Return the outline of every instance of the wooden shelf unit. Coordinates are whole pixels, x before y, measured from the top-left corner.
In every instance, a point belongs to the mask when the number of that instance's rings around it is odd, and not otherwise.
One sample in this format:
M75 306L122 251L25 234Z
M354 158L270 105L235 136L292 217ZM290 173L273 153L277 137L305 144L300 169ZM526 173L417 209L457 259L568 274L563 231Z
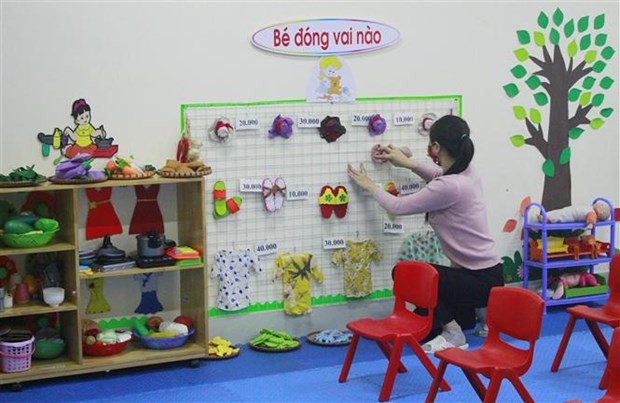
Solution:
M204 177L182 178L163 178L155 176L147 179L127 180L110 180L98 183L79 185L63 185L48 183L30 187L0 188L0 200L11 198L18 193L51 192L56 200L56 218L60 223L60 229L50 244L38 248L16 249L0 245L0 256L14 256L56 252L63 265L63 286L65 290L65 301L58 307L52 308L39 301L21 305L17 304L0 312L0 323L22 316L54 313L58 313L62 336L67 344L62 356L52 360L32 360L30 369L22 372L8 373L0 372L0 385L141 366L170 362L205 358L208 354L207 287L208 277L203 263L189 266L169 266L144 269L130 269L89 275L79 272L78 210L88 207L78 205L78 192L85 188L95 188L160 184L176 187L176 197L178 244L190 246L200 251L204 262L206 233L205 226L205 192ZM89 297L80 295L80 282L91 278L128 276L151 272L179 272L180 295L179 308L181 314L192 318L196 332L184 346L168 350L157 350L145 349L136 341L131 341L122 353L105 357L94 357L84 356L82 351L81 320L87 315L79 310L81 299ZM132 309L127 307L127 315L133 314Z

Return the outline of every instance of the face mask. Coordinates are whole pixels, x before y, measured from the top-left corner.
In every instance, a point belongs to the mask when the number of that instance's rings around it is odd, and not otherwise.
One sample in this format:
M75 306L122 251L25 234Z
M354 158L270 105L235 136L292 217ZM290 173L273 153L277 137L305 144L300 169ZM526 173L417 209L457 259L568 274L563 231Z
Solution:
M429 144L427 147L427 154L428 156L436 165L440 165L438 155L434 153L432 146L432 144Z

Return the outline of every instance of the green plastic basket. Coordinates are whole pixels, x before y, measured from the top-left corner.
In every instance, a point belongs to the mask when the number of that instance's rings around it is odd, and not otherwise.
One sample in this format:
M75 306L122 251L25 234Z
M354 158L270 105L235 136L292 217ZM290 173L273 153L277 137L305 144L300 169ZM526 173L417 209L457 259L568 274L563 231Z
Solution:
M4 234L0 235L0 240L5 244L10 247L15 248L29 248L40 247L50 243L58 229L49 232L37 233L15 234Z

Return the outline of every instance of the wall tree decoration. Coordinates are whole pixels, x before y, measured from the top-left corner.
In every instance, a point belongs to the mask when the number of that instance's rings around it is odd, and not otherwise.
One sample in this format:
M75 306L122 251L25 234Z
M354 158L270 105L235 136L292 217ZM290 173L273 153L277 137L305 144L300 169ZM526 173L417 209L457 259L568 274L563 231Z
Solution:
M605 93L614 85L614 79L604 73L615 53L613 47L607 44L607 35L603 30L605 23L605 13L592 18L586 16L576 19L567 19L558 7L550 17L542 11L538 16L536 28L531 31L518 29L517 37L521 47L513 51L518 63L510 71L515 80L503 86L506 95L516 100L519 95L532 95L534 103L529 99L513 106L514 118L524 121L526 134L513 134L509 139L515 147L531 146L535 148L543 159L544 186L541 204L549 211L571 205L571 151L570 142L579 139L586 131L600 129L614 112L613 108L605 106ZM542 127L546 120L546 128Z

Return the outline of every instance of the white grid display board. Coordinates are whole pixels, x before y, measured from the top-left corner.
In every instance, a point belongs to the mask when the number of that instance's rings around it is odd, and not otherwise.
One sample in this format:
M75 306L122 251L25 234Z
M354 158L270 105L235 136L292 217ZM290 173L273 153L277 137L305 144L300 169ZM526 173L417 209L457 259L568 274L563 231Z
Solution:
M308 103L297 100L231 104L194 104L181 106L181 118L190 124L191 136L203 138L202 157L214 172L206 177L207 243L206 264L209 272L213 266L215 253L221 250L253 249L262 244L277 244L279 253L311 253L314 261L324 274L324 282L312 284L312 297L344 295L343 268L331 264L333 249L324 249L324 240L330 238L361 241L367 239L374 239L384 258L371 266L373 290L392 289L391 270L396 261L403 239L412 233L427 229L423 215L391 217L365 192L349 180L346 171L348 162L357 166L363 162L373 180L382 186L391 180L398 185L424 185L420 178L406 170L372 162L369 151L374 144L409 146L415 159L426 159L427 137L418 133L417 126L423 114L434 113L439 117L448 114L460 114L461 96L433 96L362 99L348 104ZM287 188L308 191L308 198L301 200L286 200L282 209L271 213L265 210L262 192L241 192L240 183L243 179L253 182L281 177L285 180ZM283 300L281 280L272 280L276 257L275 253L261 256L263 273L250 273L250 297L253 304L279 301ZM350 199L345 217L340 219L333 215L328 219L322 218L318 200L323 185L344 185L348 190ZM348 131L336 141L329 143L322 139L317 128L300 128L297 124L300 118L310 116L337 116ZM225 218L215 219L212 214L214 206L212 191L215 181L225 181L228 197L239 196L243 199L240 211ZM237 130L226 142L214 142L208 135L209 127L222 116L234 124L240 119L258 119L258 128L253 130ZM352 125L354 116L368 116L377 113L387 120L387 129L383 135L371 136L367 126ZM291 138L268 138L268 132L276 115L288 116L295 121ZM216 306L218 279L209 279L209 307ZM394 116L414 116L412 125L395 125ZM385 223L402 224L402 233L385 233Z

